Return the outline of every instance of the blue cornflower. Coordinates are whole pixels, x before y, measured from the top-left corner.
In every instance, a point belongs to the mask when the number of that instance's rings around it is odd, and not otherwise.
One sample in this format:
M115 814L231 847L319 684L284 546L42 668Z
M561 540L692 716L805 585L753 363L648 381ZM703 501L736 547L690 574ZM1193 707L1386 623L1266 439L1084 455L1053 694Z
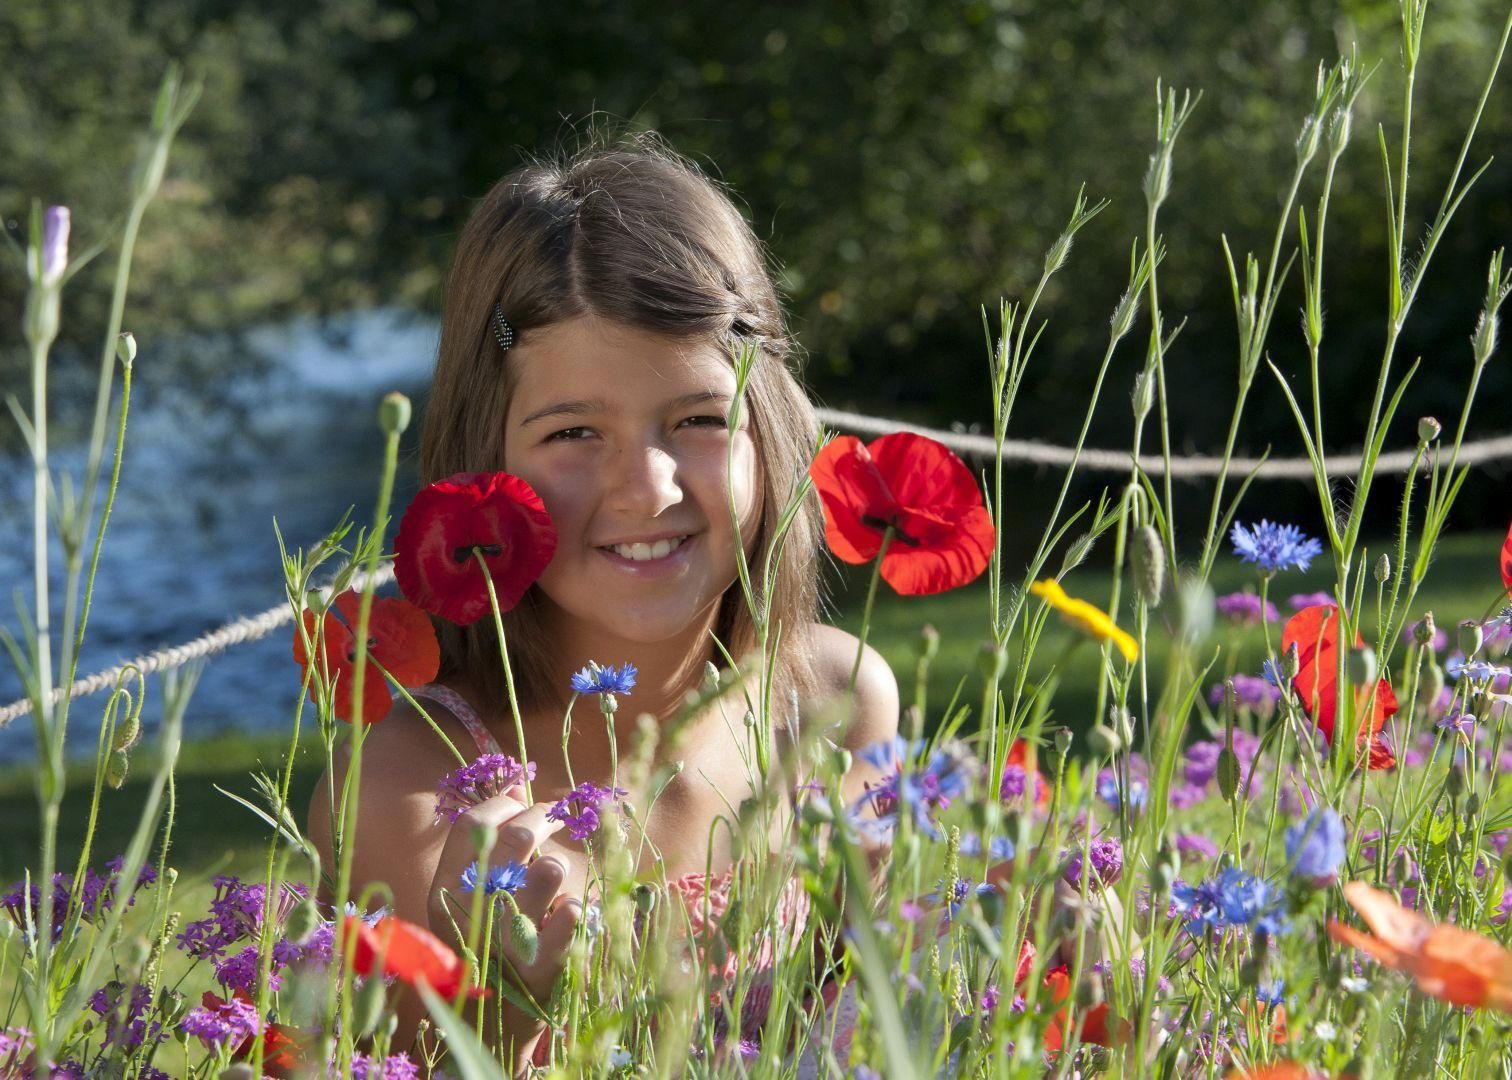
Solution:
M1279 688L1285 686L1288 681L1281 674L1277 661L1267 658L1262 662L1261 675L1264 681L1270 685Z
M856 755L860 760L878 769L896 771L905 763L911 760L918 750L921 743L907 740L900 736L895 736L890 739L874 742L859 750Z
M1096 782L1096 795L1113 810L1119 810L1121 801L1120 785L1112 769L1105 769L1099 772ZM1129 788L1129 803L1131 810L1138 812L1143 810L1148 800L1148 788L1145 780L1138 777L1131 777Z
M1319 807L1302 820L1287 828L1285 835L1285 847L1292 874L1320 888L1330 885L1337 879L1339 867L1345 859L1345 828L1341 816L1330 807Z
M629 694L636 682L637 670L634 664L628 663L617 669L612 665L601 665L592 662L571 677L571 688L577 694Z
M1218 881L1213 879L1194 885L1178 881L1172 886L1172 905L1176 913L1186 917L1186 931L1198 935L1208 929L1220 929L1225 925Z
M491 866L483 885L485 895L492 895L499 892L514 893L524 886L527 876L527 868L522 864L511 860L502 866ZM478 864L475 860L461 873L461 892L471 893L476 890L478 882Z
M1015 854L1015 844L1009 837L1000 835L989 839L986 850L990 859L997 861L1011 860ZM965 857L978 857L984 852L980 835L975 832L966 832L960 838L959 853Z
M1231 537L1235 551L1243 561L1257 564L1267 575L1288 569L1307 570L1313 558L1322 554L1322 545L1317 539L1304 536L1296 526L1272 523L1264 519L1249 528L1238 522L1232 526Z
M1258 935L1275 936L1287 929L1281 892L1262 878L1247 874L1235 867L1228 867L1215 877L1194 887L1178 881L1172 888L1173 906L1177 914L1187 917L1186 929L1195 934L1209 929L1218 930L1232 926L1247 926Z
M1278 978L1273 982L1268 984L1264 983L1259 984L1256 989L1256 997L1258 1002L1270 1007L1280 1006L1283 1002L1285 984L1283 979Z
M899 738L866 747L861 753L862 759L877 767L894 769L876 785L868 785L868 790L849 810L850 820L873 835L886 835L897 825L899 811L907 809L922 832L932 839L939 839L941 835L934 823L934 813L948 807L953 800L967 793L973 775L981 769L960 744L949 744L936 750L921 768L911 768L908 763L915 748ZM869 803L877 814L875 821L862 817L861 812Z

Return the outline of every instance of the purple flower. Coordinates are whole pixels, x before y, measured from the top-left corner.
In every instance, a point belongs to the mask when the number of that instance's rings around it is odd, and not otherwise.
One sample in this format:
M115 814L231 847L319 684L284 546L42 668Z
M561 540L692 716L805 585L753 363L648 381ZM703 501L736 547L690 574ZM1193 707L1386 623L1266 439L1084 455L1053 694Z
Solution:
M1317 591L1319 592L1294 594L1289 597L1287 602L1289 607L1295 611L1299 611L1307 607L1325 605L1336 605L1334 597L1326 591Z
M1206 786L1215 777L1218 760L1222 749L1221 743L1210 740L1204 740L1192 744L1185 752L1184 774L1188 783L1198 787Z
M980 998L980 1009L984 1016L992 1014L998 1006L1000 999L1000 991L995 983L989 983L983 988Z
M1247 874L1235 867L1228 867L1216 877L1194 886L1178 881L1172 890L1172 911L1187 918L1186 929L1193 934L1233 926L1248 926L1259 935L1272 936L1285 930L1284 899L1278 891L1262 878Z
M438 825L443 818L452 823L456 822L467 809L502 793L515 785L535 778L536 767L534 762L521 763L511 756L500 754L484 754L469 764L455 769L439 782L435 815L435 821Z
M50 288L57 285L66 269L68 258L68 246L71 220L69 208L62 206L51 206L44 212L41 248L41 285Z
M851 822L875 834L887 834L896 826L899 811L906 808L920 830L933 839L939 839L940 833L934 823L934 815L968 792L973 777L982 769L961 743L950 743L939 747L921 769L911 762L913 747L897 737L868 747L860 752L861 759L879 768L888 768L887 762L892 762L894 771L875 784L868 783L866 792L847 813ZM878 816L875 820L864 818L861 813L869 804Z
M1221 595L1216 598L1216 605L1218 613L1238 624L1253 625L1262 622L1276 622L1280 615L1275 605L1267 600L1263 602L1258 595L1248 592L1236 592L1229 594Z
M1345 826L1339 814L1329 807L1319 807L1304 819L1288 827L1284 835L1287 856L1292 875L1310 883L1315 887L1324 888L1337 880L1338 870L1345 857Z
M585 782L572 789L568 794L554 804L547 814L548 820L562 822L567 828L572 839L580 841L588 838L598 831L601 823L601 811L606 805L612 810L617 800L629 793L624 789Z
M1285 984L1283 979L1278 978L1272 983L1262 983L1256 987L1256 997L1258 1002L1269 1007L1275 1007L1281 1005L1284 999L1284 988Z
M406 1053L393 1054L381 1060L359 1052L353 1052L350 1075L355 1080L418 1080L418 1068Z
M184 1034L198 1038L208 1048L213 1049L230 1040L237 1044L261 1031L261 1024L255 1006L239 999L234 998L215 1007L201 1007L191 1010L180 1023L179 1027Z
M1447 713L1436 721L1435 725L1439 730L1458 733L1466 739L1473 741L1478 722L1476 717L1473 713L1465 712Z
M22 1067L26 1065L34 1049L33 1034L25 1026L6 1029L0 1029L0 1076L8 1077L24 1075Z
M250 945L224 959L214 961L216 981L229 990L241 990L249 995L254 995L260 982L259 965L259 948L255 945ZM270 990L277 991L283 982L277 972L280 965L273 963L270 967L268 982Z
M222 958L229 946L254 935L259 931L267 898L266 886L261 883L244 884L235 876L218 875L214 880L216 895L210 905L210 917L189 923L176 939L180 948L196 958ZM281 925L296 905L308 897L308 888L299 883L280 883L273 909L274 921Z
M1123 851L1120 843L1115 837L1091 842L1087 853L1096 879L1104 887L1113 886L1121 876L1123 865ZM1075 848L1072 852L1062 876L1073 887L1081 887L1083 860L1081 848Z
M1269 716L1280 697L1280 689L1266 678L1239 673L1232 676L1237 708L1262 716ZM1226 694L1226 683L1216 683L1209 689L1209 703L1215 707L1223 705Z
M1112 769L1104 769L1099 772L1096 782L1096 792L1099 798L1113 810L1119 810L1121 803L1121 793L1119 781ZM1129 784L1129 801L1130 809L1137 812L1144 808L1148 800L1148 791L1147 782L1139 776L1131 776Z
M1015 844L1008 836L994 836L988 842L986 850L990 859L994 861L1006 861L1015 857ZM980 836L975 831L962 834L958 851L961 855L969 857L979 856L984 852Z
M1255 564L1267 575L1288 569L1307 570L1312 560L1322 554L1322 545L1318 540L1304 536L1296 526L1273 523L1263 519L1257 524L1247 527L1240 523L1234 523L1230 535L1236 553L1242 561Z
M611 665L600 665L590 662L588 666L571 676L571 688L577 694L629 694L636 684L637 668L628 662L618 669Z
M504 866L490 866L484 885L485 895L492 895L499 892L515 893L526 883L527 869L524 865L510 859ZM461 872L461 891L468 894L476 890L478 882L478 864L476 860Z
M1208 838L1199 834L1191 833L1180 833L1175 838L1175 846L1178 853L1183 859L1198 859L1211 860L1217 858L1219 851L1218 846Z
M1183 809L1196 805L1208 799L1208 793L1206 789L1186 782L1181 782L1172 785L1168 794L1168 798L1173 808Z
M123 864L119 857L106 862L107 874L102 875L87 867L83 879L76 883L72 876L61 872L53 875L51 891L52 903L51 936L55 941L61 933L71 906L76 899L81 920L91 922L110 911L114 903ZM0 900L0 908L25 934L28 924L34 925L40 916L42 893L38 883L32 882L29 886L23 881L15 884ZM138 876L136 885L127 898L127 908L134 904L136 891L156 881L156 872L150 867L143 867Z
M167 1037L160 1024L152 1023L150 1030L144 1013L151 1002L151 992L142 984L133 984L128 995L125 983L112 982L98 990L90 997L89 1006L98 1015L106 1018L106 1028L102 1043L106 1046L117 1046L128 1049L140 1046L150 1037L154 1045ZM0 1075L5 1075L4 1070L0 1067Z
M1444 669L1449 678L1456 680L1464 677L1477 682L1504 679L1512 675L1512 669L1495 665L1483 660L1472 660L1467 662L1462 654L1456 653L1445 662Z

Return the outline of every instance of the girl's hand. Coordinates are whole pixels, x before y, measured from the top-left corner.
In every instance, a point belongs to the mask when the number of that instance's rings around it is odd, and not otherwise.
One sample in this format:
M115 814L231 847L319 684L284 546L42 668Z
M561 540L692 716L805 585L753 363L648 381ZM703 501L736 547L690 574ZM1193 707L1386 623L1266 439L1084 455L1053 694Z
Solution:
M495 840L488 862L496 867L512 861L528 866L526 884L513 894L514 905L537 926L538 934L537 956L529 964L517 953L508 931L495 935L494 950L511 982L544 1006L564 965L573 932L583 913L582 889L586 870L581 856L550 840L562 823L546 820L550 803L524 804L522 787L517 786L472 808L456 820L438 862L430 893L429 915L432 931L446 941L453 935L453 923L466 934L472 897L460 891L461 874L477 857L477 829L493 829ZM506 1040L513 1041L517 1069L526 1063L545 1025L501 999ZM505 928L512 913L508 901L496 897L492 903L503 905ZM479 888L487 875L487 868L479 865Z

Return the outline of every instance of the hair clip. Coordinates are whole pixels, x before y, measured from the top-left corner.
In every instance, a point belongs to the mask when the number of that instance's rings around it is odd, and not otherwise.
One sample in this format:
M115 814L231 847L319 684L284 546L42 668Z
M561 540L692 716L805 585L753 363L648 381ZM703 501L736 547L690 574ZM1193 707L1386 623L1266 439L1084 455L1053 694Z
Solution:
M495 337L502 351L508 352L515 341L515 331L505 318L500 306L497 302L493 309L491 325Z

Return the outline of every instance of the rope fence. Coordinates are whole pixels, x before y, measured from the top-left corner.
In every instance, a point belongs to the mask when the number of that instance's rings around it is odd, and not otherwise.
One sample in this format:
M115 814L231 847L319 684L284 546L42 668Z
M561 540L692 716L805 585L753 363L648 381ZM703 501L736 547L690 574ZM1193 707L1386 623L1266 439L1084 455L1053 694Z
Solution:
M253 616L241 617L183 644L154 651L79 680L67 688L53 691L53 705L64 697L77 698L115 687L127 672L155 673L221 652L235 645L260 638L293 622L293 611L286 602ZM820 422L833 429L871 437L905 430L937 440L965 458L993 459L997 449L991 436L940 430L828 408L815 409ZM1099 472L1127 472L1132 461L1129 452L1074 448L1022 440L1006 440L1002 456L1004 461L1040 466L1076 467ZM1314 473L1308 458L1268 459L1235 456L1227 462L1230 476L1243 476L1255 471L1257 479L1309 479ZM1462 444L1457 463L1476 466L1512 458L1512 434ZM1218 475L1224 459L1206 454L1172 457L1170 471L1173 477L1192 479ZM1326 467L1328 476L1355 475L1363 462L1361 453L1327 458ZM1407 470L1413 461L1415 451L1403 450L1379 455L1376 468L1391 472ZM31 712L32 701L23 698L0 709L0 729ZM1165 462L1158 456L1140 456L1140 468L1152 475L1165 473ZM381 587L393 579L392 565L384 564L374 573L374 588ZM359 572L352 587L363 588L367 578Z

